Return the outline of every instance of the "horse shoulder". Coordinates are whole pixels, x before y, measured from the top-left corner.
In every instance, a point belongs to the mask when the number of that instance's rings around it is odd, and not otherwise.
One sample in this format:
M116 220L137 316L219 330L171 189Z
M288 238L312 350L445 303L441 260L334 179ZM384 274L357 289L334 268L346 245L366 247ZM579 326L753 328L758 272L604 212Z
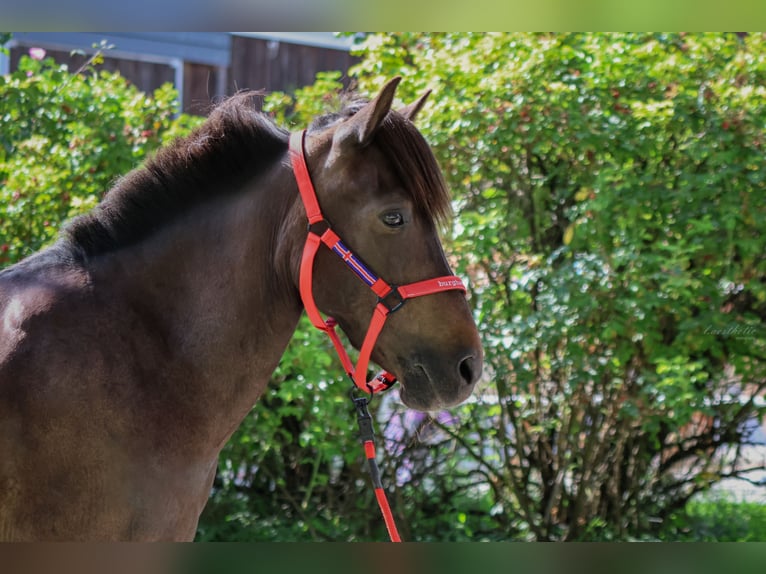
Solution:
M45 348L48 340L61 338L66 334L61 331L70 331L78 325L77 315L78 307L88 298L87 277L84 272L66 267L61 267L22 265L0 274L0 360L0 381L3 370L11 361L14 355L28 350Z
M23 265L0 274L0 540L31 539L169 538L183 524L184 537L193 536L196 520L212 480L215 463L201 464L200 494L189 503L186 483L175 484L150 448L157 436L142 406L147 394L136 384L141 366L129 357L135 336L127 336L125 326L134 319L119 320L124 313L123 305L109 288L101 292L93 287L86 272L64 265ZM167 516L153 517L148 509L168 506ZM177 488L163 489L165 482Z

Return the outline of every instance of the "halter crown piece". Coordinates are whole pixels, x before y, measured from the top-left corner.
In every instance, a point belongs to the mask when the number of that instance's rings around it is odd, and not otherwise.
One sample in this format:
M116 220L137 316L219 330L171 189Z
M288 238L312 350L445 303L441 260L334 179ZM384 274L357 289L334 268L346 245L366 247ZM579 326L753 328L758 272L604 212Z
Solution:
M450 275L429 279L401 286L390 284L378 276L345 245L323 217L307 167L304 150L305 131L291 133L289 145L290 158L308 220L308 233L302 256L299 284L300 294L309 319L316 328L327 333L333 344L346 372L358 388L366 393L373 394L388 388L396 382L396 377L383 370L371 380L367 381L367 373L371 355L376 341L385 323L387 316L401 308L408 299L450 290L467 291L459 276ZM323 319L313 297L312 284L314 259L322 243L342 259L346 264L378 297L368 329L362 344L356 366L352 362L335 330L337 322L332 318Z

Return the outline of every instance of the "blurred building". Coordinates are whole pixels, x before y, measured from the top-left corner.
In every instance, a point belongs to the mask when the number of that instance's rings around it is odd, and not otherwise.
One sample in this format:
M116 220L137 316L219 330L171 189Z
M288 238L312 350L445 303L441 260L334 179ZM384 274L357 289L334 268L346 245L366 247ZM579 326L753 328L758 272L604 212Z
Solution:
M103 69L116 70L141 90L150 92L167 82L174 84L181 98L181 111L205 115L211 102L242 89L288 92L313 83L317 72L337 70L345 74L356 60L350 53L352 38L338 37L328 32L235 33L217 32L140 32L130 33L20 32L14 34L9 45L10 53L0 64L0 73L16 69L20 57L28 53L30 48L42 48L57 61L68 64L71 71L78 69L101 46L105 46Z

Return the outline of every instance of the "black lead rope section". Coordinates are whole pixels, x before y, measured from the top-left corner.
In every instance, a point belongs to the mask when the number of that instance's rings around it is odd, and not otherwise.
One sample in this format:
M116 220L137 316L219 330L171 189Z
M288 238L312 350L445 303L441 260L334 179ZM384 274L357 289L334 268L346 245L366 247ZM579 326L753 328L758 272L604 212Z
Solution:
M376 460L374 438L373 421L368 408L372 398L355 396L356 387L352 387L349 395L353 403L357 416L357 421L359 429L359 438L364 447L375 495L387 528L391 542L401 542L382 483Z
M367 441L374 441L374 437L373 422L368 407L371 401L371 398L355 396L355 386L349 391L349 395L354 405L357 417L357 421L359 429L359 438L363 445Z

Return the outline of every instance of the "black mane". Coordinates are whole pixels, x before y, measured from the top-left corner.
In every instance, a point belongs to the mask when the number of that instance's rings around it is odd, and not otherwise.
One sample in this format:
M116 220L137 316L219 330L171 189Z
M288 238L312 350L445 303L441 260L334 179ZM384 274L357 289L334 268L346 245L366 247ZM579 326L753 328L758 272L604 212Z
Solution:
M80 255L93 256L137 242L173 218L221 193L236 192L242 183L260 173L287 151L288 133L278 127L265 115L256 111L252 104L254 93L242 93L230 98L215 108L208 119L187 137L181 138L161 149L143 165L122 177L93 210L72 220L64 231L64 236Z
M215 108L208 119L188 137L181 138L161 149L142 166L122 177L93 210L72 220L64 229L63 238L79 257L87 258L136 243L184 212L223 193L236 193L247 179L257 176L286 152L288 145L288 132L276 126L267 115L256 111L252 104L255 93L247 92L231 97ZM426 216L443 222L451 212L450 198L440 170L428 144L412 123L393 110L387 116L375 136L375 142L386 155L419 211ZM348 104L340 111L320 116L311 125L309 131L319 131L329 128L358 111L365 102L357 99Z

